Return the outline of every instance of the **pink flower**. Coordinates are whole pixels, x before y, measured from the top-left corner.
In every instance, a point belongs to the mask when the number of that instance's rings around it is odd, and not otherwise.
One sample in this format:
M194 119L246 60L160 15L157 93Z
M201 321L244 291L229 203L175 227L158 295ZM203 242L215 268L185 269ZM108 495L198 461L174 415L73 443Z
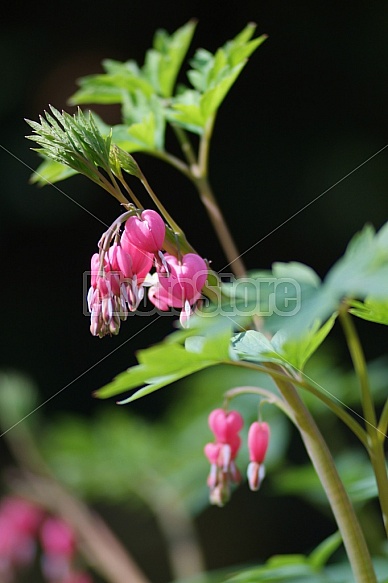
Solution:
M227 412L223 409L219 408L212 411L209 416L208 420L209 426L215 435L218 441L222 443L229 443L243 427L243 417L236 411L231 411Z
M2 502L0 506L0 578L5 581L11 580L14 569L18 567L25 566L31 563L34 557L36 548L35 537L43 516L41 509L33 504L21 498L13 497L7 497Z
M159 214L153 210L144 210L141 214L140 218L133 216L129 217L125 224L125 232L129 240L133 245L146 252L155 253L162 249L165 236L165 225L163 220Z
M200 256L190 253L185 255L180 259L168 254L162 255L157 262L158 282L150 288L148 296L151 302L159 309L165 311L172 307L177 308L181 308L180 321L182 326L186 327L192 312L191 306L196 303L201 296L201 291L206 281L208 273L207 267L205 262Z
M263 464L268 446L269 441L270 431L268 424L264 422L254 422L251 426L248 433L248 446L250 458L250 462L247 473L249 485L251 490L256 491L258 490L265 475L265 469Z
M181 301L173 296L168 290L164 289L158 281L157 283L151 286L148 291L148 297L155 306L162 311L168 311L169 307L181 308Z
M41 538L42 547L45 553L49 555L60 555L70 559L73 556L75 548L75 537L72 529L66 522L59 518L50 517L46 519L42 526L40 534Z
M179 260L177 257L167 254L163 255L169 270L169 275L166 277L161 274L159 278L160 285L172 296L181 302L182 308L187 300L191 305L197 301L208 276L208 270L205 262L199 255L192 253L188 253Z
M204 452L211 465L210 472L208 479L208 485L210 489L210 501L219 506L223 506L230 496L230 482L237 483L241 481L241 475L234 461L238 453L241 443L241 439L238 433L241 429L243 425L243 420L240 414L236 411L227 412L223 409L216 409L209 414L209 426L215 435L216 439L216 443L209 443L204 447Z
M37 506L21 498L13 497L7 497L2 502L0 506L0 515L14 525L14 526L19 532L23 532L27 534L34 535L36 533L43 516L42 510Z
M70 575L71 569L71 564L75 551L75 538L72 528L60 518L51 517L46 519L42 526L40 534L41 542L43 553L41 560L42 570L45 577L50 581L61 581Z

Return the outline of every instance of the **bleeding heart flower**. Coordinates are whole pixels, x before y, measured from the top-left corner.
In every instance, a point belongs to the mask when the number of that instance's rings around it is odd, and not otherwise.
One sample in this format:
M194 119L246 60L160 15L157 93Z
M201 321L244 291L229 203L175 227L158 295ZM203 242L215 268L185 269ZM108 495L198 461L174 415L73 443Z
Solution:
M265 469L263 464L268 446L270 431L268 424L264 422L254 422L251 426L248 433L248 446L251 463L248 466L247 474L249 486L251 490L256 491L258 490L265 475Z
M243 417L236 411L230 411L228 412L220 408L214 410L210 413L208 421L210 429L212 430L216 437L218 442L225 443L231 443L237 434L243 427Z
M151 253L156 253L162 249L165 236L165 225L163 220L159 214L153 210L147 209L142 212L140 219L136 216L132 216L128 218L125 224L125 232L130 242L138 248Z
M205 262L199 255L192 253L184 254L180 261L177 257L167 254L163 255L170 274L166 277L161 274L159 278L160 285L172 296L181 301L181 307L184 307L186 300L192 305L199 297L208 275L208 270Z

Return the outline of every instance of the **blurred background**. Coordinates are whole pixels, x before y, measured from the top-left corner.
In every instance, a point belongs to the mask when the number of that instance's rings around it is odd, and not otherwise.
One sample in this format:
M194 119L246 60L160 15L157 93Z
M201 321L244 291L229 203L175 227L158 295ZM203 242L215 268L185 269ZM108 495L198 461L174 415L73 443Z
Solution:
M87 270L103 228L97 218L109 224L118 214L118 206L108 195L81 176L42 189L29 184L29 177L40 161L24 136L31 133L23 118L35 120L50 105L73 112L66 100L77 90L76 78L100 71L103 58L142 61L157 27L172 32L193 17L199 22L189 55L199 46L213 51L252 21L257 22L257 34L268 33L269 39L255 52L221 108L217 119L210 161L210 178L240 250L249 269L270 267L273 261L299 261L311 265L322 278L342 252L351 236L368 221L378 228L388 219L388 148L375 156L387 143L388 63L388 6L385 1L321 2L242 1L231 10L216 2L125 1L118 4L69 0L63 4L39 0L33 4L8 3L0 23L1 70L0 113L0 231L2 255L2 323L0 368L7 376L14 371L27 377L38 389L36 404L48 400L38 415L49 425L65 415L86 424L116 408L112 403L96 401L90 394L135 361L135 351L158 341L173 329L172 318L130 318L116 338L96 339L89 334L89 319L84 313L83 271ZM213 569L244 562L263 560L275 552L306 552L334 530L330 515L291 494L276 496L270 486L254 499L242 486L225 510L206 508L206 460L201 462L198 500L191 506L208 567ZM147 178L197 250L210 259L215 270L222 270L227 262L191 185L171 168L140 154L135 155ZM130 504L123 515L112 502L91 497L155 583L171 580L163 538L151 514ZM172 409L199 385L196 378L143 399L120 413L134 423L171 422ZM282 464L305 460L297 438L282 426ZM387 353L382 326L374 326L365 334L367 357L375 359ZM212 387L209 406L221 404L222 391L242 381L217 374L199 381ZM209 441L205 405L197 407L199 444ZM108 124L119 123L118 108L93 106ZM347 364L347 353L334 329L335 357ZM10 462L4 439L0 445L4 467ZM77 460L76 444L64 445L58 436L58 452L71 447ZM46 453L55 464L55 448ZM131 466L132 443L126 463ZM125 492L117 496L121 505ZM175 455L184 456L181 446Z

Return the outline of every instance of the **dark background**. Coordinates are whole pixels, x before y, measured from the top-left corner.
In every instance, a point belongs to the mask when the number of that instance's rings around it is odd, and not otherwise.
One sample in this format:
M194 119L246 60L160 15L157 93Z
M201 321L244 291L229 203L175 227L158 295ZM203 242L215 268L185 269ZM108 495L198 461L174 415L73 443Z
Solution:
M72 201L70 196L107 224L117 216L118 206L108 195L81 176L42 190L28 183L32 171L40 162L24 135L30 132L22 118L36 119L50 104L73 112L66 101L75 90L77 77L101 71L100 63L103 58L142 60L158 26L171 32L195 16L199 21L190 54L200 45L212 51L239 32L250 21L257 22L257 34L267 33L269 38L252 57L220 110L212 145L210 177L241 252L255 245L243 256L248 268L269 267L273 261L298 260L313 266L322 277L342 253L350 237L368 221L380 228L388 216L388 148L352 172L387 144L388 62L388 2L312 2L240 1L229 9L219 2L93 2L68 0L64 3L39 1L32 3L11 2L2 17L0 39L1 55L0 132L1 339L0 368L22 370L38 384L43 400L62 391L44 407L47 413L64 410L88 413L105 405L91 398L91 392L135 361L133 352L163 338L172 328L171 318L162 318L152 324L145 318L132 318L124 325L118 338L98 340L89 334L89 320L83 313L83 273L87 268L104 226ZM227 264L193 188L176 172L157 161L138 154L137 158L152 185L198 251L212 260L215 269L221 269ZM144 413L156 414L168 399L162 392L134 406ZM379 327L368 340L367 351L371 357L387 351ZM119 122L117 108L95 108L109 123Z

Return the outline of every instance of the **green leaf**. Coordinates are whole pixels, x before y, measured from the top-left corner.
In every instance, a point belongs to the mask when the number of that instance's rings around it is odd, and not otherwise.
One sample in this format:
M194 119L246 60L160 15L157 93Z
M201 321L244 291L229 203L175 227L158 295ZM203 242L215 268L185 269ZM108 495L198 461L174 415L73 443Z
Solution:
M95 396L102 398L112 397L137 387L145 385L127 399L119 403L125 404L155 391L193 373L221 362L229 360L230 326L213 335L202 336L202 341L196 340L184 346L177 342L175 343L171 340L138 352L137 357L139 364L119 375L109 384L95 392ZM198 338L198 332L190 331L191 336ZM176 339L180 340L181 336L177 334Z
M315 271L311 267L296 261L287 263L279 262L274 262L272 265L272 273L275 278L293 278L300 284L307 285L317 289L321 284L321 280Z
M385 322L385 305L388 300L388 243L388 223L386 223L377 234L371 225L367 225L352 238L342 258L338 260L328 273L322 285L315 289L311 288L310 292L306 298L302 298L299 312L291 318L284 322L284 328L288 329L290 333L296 336L302 335L313 325L316 320L326 321L337 310L344 299L351 302L369 299L362 308L360 303L351 304L357 311L357 315L366 319L374 318L378 321Z
M35 135L26 136L37 143L41 147L36 149L42 155L85 175L97 182L98 176L96 169L100 167L105 170L109 171L109 156L111 140L111 136L103 137L98 129L91 113L86 117L81 110L71 116L65 112L61 113L50 105L51 114L45 111L45 118L40 116L40 124L29 120L25 120L33 129Z
M238 334L232 338L232 345L234 355L243 360L247 360L255 362L274 362L280 364L284 364L282 357L277 354L271 342L263 333L252 330Z
M232 338L233 353L239 359L257 362L272 362L295 368L301 372L306 363L322 343L332 328L334 324L337 314L334 314L322 327L318 321L303 335L296 337L292 336L287 329L281 329L275 333L270 341L263 333L252 330L238 334Z
M151 97L154 92L153 86L146 80L140 76L140 72L136 76L130 69L126 68L125 63L121 63L122 69L112 74L108 74L90 75L79 80L80 89L73 94L69 100L69 105L96 104L118 104L123 103L127 95L140 90L146 97Z
M208 89L201 98L200 103L200 108L205 124L209 118L215 114L243 68L246 63L241 63L236 65L227 76L217 82L215 86Z
M246 569L227 580L227 583L316 583L328 583L325 576L314 571L309 564L307 558L303 555L277 555L269 559L266 564L260 567Z
M388 301L377 300L372 298L366 298L364 303L356 300L349 300L348 303L351 306L350 313L365 320L377 323L382 324L388 325Z
M321 570L336 550L338 549L342 542L342 538L341 534L338 530L330 536L321 543L313 550L309 556L309 562L313 569L317 570Z
M338 313L335 313L321 326L319 321L316 321L308 332L301 336L293 337L283 329L279 331L272 337L271 342L274 349L284 361L296 368L297 370L302 371L306 363L322 343L334 325Z
M29 180L33 184L37 184L40 186L44 186L48 184L53 184L76 174L78 173L71 168L53 160L46 158L34 172Z
M164 30L158 30L155 35L153 43L153 49L147 51L143 70L145 77L149 80L156 91L163 97L167 98L172 96L173 91L177 76L192 39L196 25L196 21L192 20L183 26L170 35Z
M123 170L131 175L133 175L139 178L141 177L141 172L138 165L132 156L127 152L123 150L114 144L112 144L110 151L110 166L112 170L115 175L121 177L121 170Z
M250 23L243 31L232 40L227 42L224 46L219 48L214 55L205 49L198 49L191 61L192 68L188 73L188 77L195 91L186 90L177 95L173 101L171 109L167 114L170 120L181 125L186 129L200 134L208 122L215 114L246 63L247 59L253 52L267 37L264 35L248 43L254 33L256 26Z

